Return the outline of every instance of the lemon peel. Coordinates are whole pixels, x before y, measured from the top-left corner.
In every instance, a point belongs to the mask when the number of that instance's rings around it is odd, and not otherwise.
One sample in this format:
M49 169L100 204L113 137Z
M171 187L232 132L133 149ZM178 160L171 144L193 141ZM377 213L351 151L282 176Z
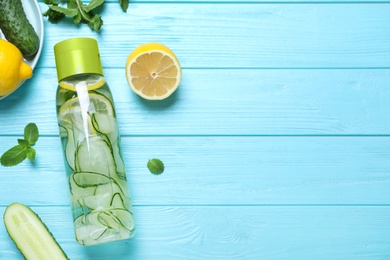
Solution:
M102 77L93 75L86 80L86 84L87 90L94 90L99 88L105 84L105 79ZM69 90L76 91L76 83L77 85L79 81L78 80L72 81L62 80L59 84L61 88L63 88Z
M22 54L18 48L14 45L6 40L0 39L0 97L5 96L10 94L17 89L24 80L31 78L33 74L32 69L24 60Z

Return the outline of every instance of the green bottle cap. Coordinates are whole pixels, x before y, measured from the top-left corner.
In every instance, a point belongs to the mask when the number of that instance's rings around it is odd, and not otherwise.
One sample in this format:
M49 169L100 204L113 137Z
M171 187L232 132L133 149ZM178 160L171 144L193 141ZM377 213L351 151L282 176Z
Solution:
M102 66L99 53L98 44L96 40L91 38L72 38L60 42L55 45L54 48L55 59L57 71L58 81L60 81L70 76L81 74L98 74L103 76Z

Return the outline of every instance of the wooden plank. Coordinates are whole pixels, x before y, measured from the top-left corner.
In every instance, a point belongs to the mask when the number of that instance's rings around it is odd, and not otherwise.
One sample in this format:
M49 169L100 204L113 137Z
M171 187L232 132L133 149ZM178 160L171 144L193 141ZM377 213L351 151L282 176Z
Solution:
M390 137L123 137L122 142L123 151L133 203L139 205L247 205L300 204L307 205L328 204L348 205L353 204L360 205L373 204L377 205L388 204L390 200L389 184L390 154ZM41 137L35 147L37 151L37 158L34 165L27 161L13 168L0 167L1 194L8 196L0 196L0 205L6 205L14 201L27 200L33 205L69 205L68 187L65 175L59 137ZM151 174L145 166L150 158L159 158L165 163L166 171L158 176ZM16 137L0 137L0 153L16 143Z
M390 207L229 207L183 207L179 206L165 207L134 207L137 231L131 240L103 246L91 247L81 247L74 242L71 216L67 207L32 207L41 217L71 259L107 259L165 259L168 255L170 259L321 259L388 259L390 255ZM10 260L22 258L7 235L2 224L0 230L0 237L2 244L0 251L2 258Z
M390 70L237 70L199 70L187 69L183 71L183 81L177 92L170 98L162 102L147 102L130 91L124 72L124 68L105 69L105 74L113 93L122 135L267 135L386 135L390 133L390 87ZM2 125L1 135L19 135L27 123L35 121L43 135L58 135L55 107L56 75L55 69L35 69L35 76L16 92L0 102L0 121Z
M122 67L131 51L140 44L151 41L156 41L166 44L176 53L184 68L337 68L363 68L390 67L390 25L388 21L390 5L379 2L375 4L357 4L351 3L329 4L298 3L288 4L228 4L154 3L133 3L127 13L122 12L117 3L108 3L101 14L104 19L104 26L99 35L91 31L88 26L73 26L70 21L51 25L45 18L45 36L44 51L38 66L43 67L54 67L53 45L59 41L78 35L98 38L104 67ZM40 3L42 10L48 9L44 4ZM118 38L113 32L123 32Z
M202 0L198 1L194 0L131 0L129 7L130 9L133 3L171 3L175 4L182 3L211 3L215 4L228 3L249 4L247 3L270 4L269 3L282 5L290 3L303 4L301 3L308 4L322 4L355 3L371 4L380 3L385 3L389 0L334 0L330 1L320 0L311 0L307 1L297 0ZM117 0L105 0L106 3L110 2L117 3ZM38 0L39 2L43 2L43 0Z

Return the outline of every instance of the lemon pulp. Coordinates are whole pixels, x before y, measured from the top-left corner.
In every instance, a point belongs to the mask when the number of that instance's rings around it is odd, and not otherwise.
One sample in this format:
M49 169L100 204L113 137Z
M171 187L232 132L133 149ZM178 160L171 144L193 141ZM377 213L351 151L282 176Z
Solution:
M165 45L158 43L146 43L136 48L128 57L126 64L126 75L129 86L135 93L144 98L150 100L161 100L170 96L178 87L181 81L182 72L180 63L174 53Z

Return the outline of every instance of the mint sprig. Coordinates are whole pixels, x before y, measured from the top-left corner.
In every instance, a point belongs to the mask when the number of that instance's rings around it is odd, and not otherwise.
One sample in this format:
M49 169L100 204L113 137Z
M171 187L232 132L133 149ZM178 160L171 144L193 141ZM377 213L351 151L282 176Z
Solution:
M159 159L153 158L148 161L147 166L150 172L157 175L163 173L165 168L163 162Z
M74 24L78 24L83 23L87 24L92 30L98 32L101 28L103 24L103 21L100 15L98 15L96 9L104 3L104 0L91 0L88 4L84 4L81 0L44 0L44 3L48 5L49 9L43 13L43 16L48 17L48 21L55 23L66 17L69 17L73 19ZM129 0L119 0L119 4L121 8L124 12L127 12ZM60 3L66 3L66 7Z
M34 123L31 123L27 124L24 130L24 140L27 141L30 146L34 146L37 141L39 137L39 131L36 124Z
M27 158L32 162L35 160L36 152L34 148L32 148L38 140L39 136L39 132L36 123L28 123L24 129L24 139L17 139L18 144L8 150L1 156L0 161L1 165L9 167L10 166L15 166L23 161Z

